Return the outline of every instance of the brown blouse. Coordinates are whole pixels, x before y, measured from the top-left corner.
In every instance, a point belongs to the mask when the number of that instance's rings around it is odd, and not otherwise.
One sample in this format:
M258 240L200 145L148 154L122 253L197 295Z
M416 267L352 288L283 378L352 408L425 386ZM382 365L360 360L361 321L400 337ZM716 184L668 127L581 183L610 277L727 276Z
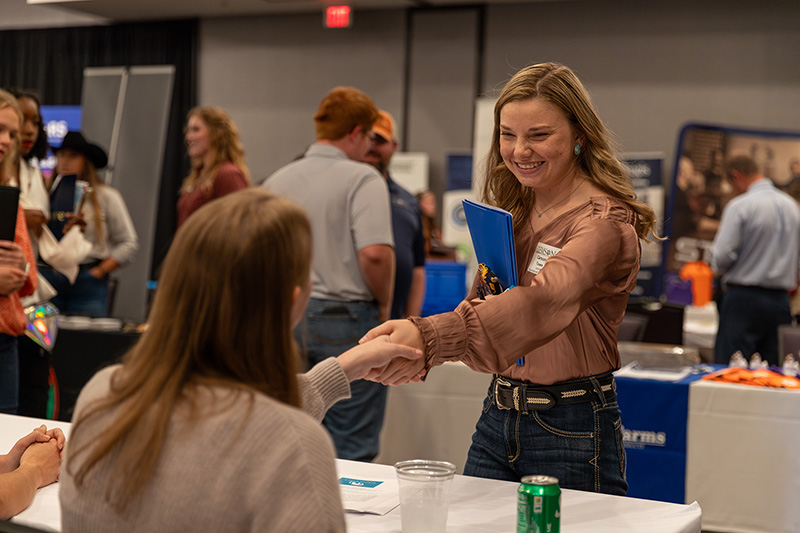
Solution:
M636 213L619 199L597 196L558 217L536 234L529 225L515 235L520 286L483 301L476 299L475 290L452 312L415 320L424 339L429 365L437 366L447 361L460 360L474 370L486 373L497 373L513 379L546 385L566 380L587 377L618 369L620 364L616 335L640 267L641 245L635 229ZM523 366L515 363L522 356L526 362Z

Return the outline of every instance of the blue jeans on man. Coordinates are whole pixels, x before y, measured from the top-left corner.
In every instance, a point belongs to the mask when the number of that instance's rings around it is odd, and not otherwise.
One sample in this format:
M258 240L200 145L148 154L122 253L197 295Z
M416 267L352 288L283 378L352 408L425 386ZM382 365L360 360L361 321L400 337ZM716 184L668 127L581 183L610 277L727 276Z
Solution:
M771 365L779 365L780 359L778 351L778 330L780 325L793 323L788 291L750 286L728 285L727 289L722 292L719 303L719 325L715 345L715 364L728 364L733 353L740 351L747 360L756 352Z
M381 323L375 302L349 302L315 299L309 301L304 321L294 331L302 353L306 355L309 368L328 357L335 357L358 344L358 340L368 331ZM384 385L364 380L358 380L351 383L351 398L338 402L330 408L322 422L333 439L338 458L361 461L372 461L379 452L379 440L384 417L387 390Z

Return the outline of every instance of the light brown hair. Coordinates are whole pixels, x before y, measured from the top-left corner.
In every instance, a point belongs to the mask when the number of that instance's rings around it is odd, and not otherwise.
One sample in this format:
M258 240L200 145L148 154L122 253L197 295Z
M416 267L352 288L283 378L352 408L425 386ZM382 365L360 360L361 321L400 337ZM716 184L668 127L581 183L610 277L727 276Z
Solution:
M350 133L355 127L360 126L368 134L379 115L379 111L370 97L358 89L351 87L336 87L325 96L313 118L315 123L317 140L338 140Z
M211 164L205 168L202 160L191 160L192 169L190 173L184 180L180 190L181 194L201 185L210 196L213 185L213 181L220 166L227 162L232 163L240 169L249 185L251 182L249 170L244 161L244 149L236 125L224 110L216 106L202 106L191 109L187 115L187 121L195 115L203 121L208 128L209 136L209 149L212 153Z
M568 67L554 63L543 63L524 68L514 75L503 89L494 109L495 122L492 144L487 160L487 168L483 188L483 200L512 212L515 228L526 224L534 204L535 194L533 190L522 186L505 164L500 154L499 146L500 114L503 107L510 102L536 98L552 103L563 111L578 135L584 138L576 163L589 180L610 195L621 200L631 207L638 215L636 229L638 236L650 242L650 234L659 239L655 232L656 219L653 211L647 204L638 201L630 179L623 165L618 159L611 135L593 108L588 94L579 79Z
M96 416L113 411L113 420L94 442L71 452L72 457L86 455L74 476L77 485L85 483L100 460L115 461L107 492L109 504L122 511L153 477L175 409L186 402L191 406L198 392L210 385L223 387L239 395L261 393L296 407L301 403L296 375L299 366L298 351L293 338L291 310L295 288L305 286L310 276L311 226L303 209L264 190L251 188L231 193L203 207L180 228L167 255L146 332L123 359L123 366L112 375L110 395L87 406L86 413L73 425L73 437L83 431L84 425Z

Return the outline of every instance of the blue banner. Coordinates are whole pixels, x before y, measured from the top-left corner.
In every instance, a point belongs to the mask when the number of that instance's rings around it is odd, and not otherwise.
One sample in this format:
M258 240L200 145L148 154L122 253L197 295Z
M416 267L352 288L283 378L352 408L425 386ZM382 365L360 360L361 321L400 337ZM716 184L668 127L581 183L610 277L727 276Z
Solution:
M44 124L45 133L47 133L48 143L51 148L59 148L63 139L68 131L79 131L81 128L82 106L50 106L42 105L40 109ZM39 161L39 166L46 178L50 178L56 162L55 158L49 150L48 157L43 161Z
M662 182L663 155L659 153L627 154L623 160L626 165L639 201L646 203L653 209L659 222L663 220L665 201L665 188ZM643 242L641 264L636 286L631 296L659 298L662 291L663 268L662 251L662 246L657 243L649 244Z

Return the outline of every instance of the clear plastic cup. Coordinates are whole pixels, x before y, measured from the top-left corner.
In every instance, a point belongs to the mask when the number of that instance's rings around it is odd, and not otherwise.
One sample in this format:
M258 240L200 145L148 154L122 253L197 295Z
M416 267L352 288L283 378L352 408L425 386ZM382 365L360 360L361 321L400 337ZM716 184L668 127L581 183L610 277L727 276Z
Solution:
M416 459L399 462L395 464L399 487L399 496L401 511L402 533L445 533L446 529L450 487L456 468L452 463L447 462Z

